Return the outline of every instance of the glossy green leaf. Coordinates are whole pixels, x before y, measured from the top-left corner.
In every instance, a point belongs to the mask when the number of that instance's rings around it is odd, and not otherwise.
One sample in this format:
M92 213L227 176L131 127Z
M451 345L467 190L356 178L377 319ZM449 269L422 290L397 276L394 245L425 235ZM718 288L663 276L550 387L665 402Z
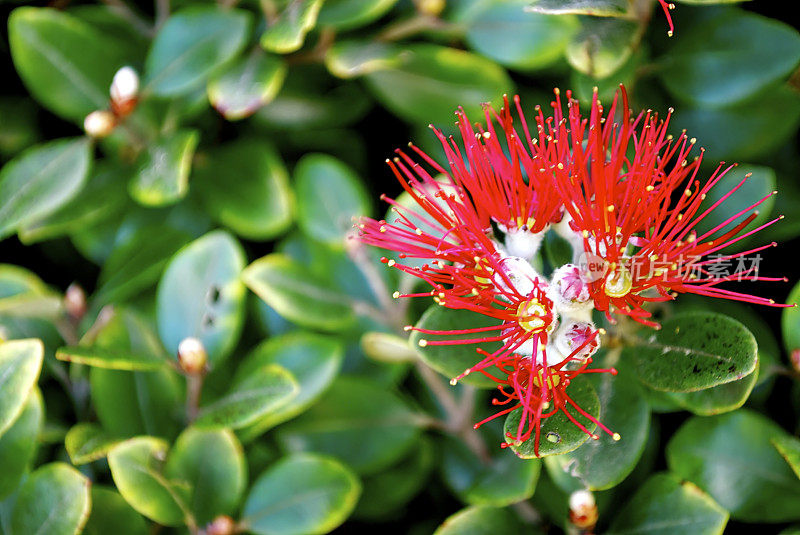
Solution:
M120 213L129 199L123 183L127 178L126 169L113 166L113 164L99 162L94 167L86 183L76 196L56 210L46 216L24 223L18 230L20 240L25 244L38 242L77 232Z
M776 436L771 441L774 446L796 474L799 479L800 477L800 440L794 437L786 436Z
M188 337L196 337L202 342L208 354L209 364L212 368L227 358L238 340L243 322L245 291L239 277L245 264L245 255L237 240L225 231L213 231L189 244L172 258L159 283L156 300L159 335L169 353L176 354L181 341Z
M362 478L363 491L353 516L361 518L378 520L391 511L395 511L407 503L416 495L422 491L434 466L435 458L435 453L433 445L430 440L422 439L410 455L397 464L374 475Z
M113 480L119 492L134 509L143 515L165 526L177 526L183 523L187 512L185 502L187 490L184 485L170 481L162 473L169 445L162 440L144 436L130 439L115 446L108 452L108 462Z
M44 408L41 394L38 389L34 388L29 395L23 409L11 425L0 437L0 492L0 500L4 499L17 488L24 474L29 470L36 452L44 418Z
M243 495L247 481L247 474L245 458L240 443L229 430L205 431L189 428L180 435L170 453L164 468L164 476L177 485L185 485L190 489L185 503L192 512L199 526L205 525L219 515L229 515L234 513Z
M179 130L149 145L140 158L138 168L136 173L129 183L128 189L133 199L146 206L163 206L175 203L186 195L188 188L188 178L195 149L199 140L199 133L195 130Z
M212 217L238 234L252 240L265 240L273 238L285 231L291 222L294 210L294 199L289 184L288 173L280 156L270 143L255 138L224 145L203 155L202 163L198 164L193 183ZM233 182L237 187L230 187Z
M450 516L439 526L433 535L494 535L500 532L507 533L521 532L523 527L510 510L484 505L468 507Z
M722 109L713 109L706 106L690 107L685 105L678 108L670 123L681 129L686 129L689 134L698 138L701 147L705 147L707 156L717 160L752 161L773 151L796 131L800 117L800 97L790 89L782 87L768 89L742 104ZM748 132L748 136L740 136L739 132Z
M116 71L129 61L120 43L95 27L80 20L63 11L47 8L23 7L15 10L9 19L9 42L14 65L23 81L36 99L53 112L68 119L81 123L90 112L108 107L110 83Z
M460 499L469 504L502 507L528 499L533 495L541 468L541 462L537 460L523 460L506 450L492 451L493 457L490 463L485 464L461 442L450 440L445 442L441 468L446 482Z
M76 465L86 464L105 457L110 449L122 440L104 431L97 425L90 423L79 423L74 426L67 432L64 443L71 462Z
M303 157L296 166L294 173L298 202L298 224L307 235L318 241L332 245L343 246L345 235L353 228L353 218L368 214L370 210L370 201L364 186L352 170L336 158L322 154L310 154Z
M482 9L476 10L467 25L466 32L466 41L471 48L503 65L514 68L529 70L538 69L552 64L561 59L568 43L580 27L576 18L569 16L552 16L526 10L531 0L494 0L486 3Z
M195 6L180 11L169 18L157 35L148 54L145 66L144 91L148 91L160 96L173 96L186 94L202 85L214 69L236 56L246 43L251 22L248 12L236 10L226 10L209 6Z
M98 288L93 297L97 303L117 303L124 302L156 284L169 260L180 248L190 241L190 237L185 231L176 229L160 224L150 224L137 229L125 240L113 249L107 260L103 263L98 280Z
M41 371L44 354L44 348L42 342L36 339L25 339L27 340L0 341L0 437L12 425L22 412Z
M600 401L600 421L614 432L620 435L620 440L616 441L606 433L599 433L599 440L590 440L577 449L564 455L549 458L558 464L562 470L579 479L586 488L594 491L607 489L616 486L632 472L642 455L649 433L650 411L634 373L623 366L619 366L619 372L616 376L604 373L592 375L591 380ZM608 359L601 359L598 366L603 368L617 365Z
M30 148L6 164L0 171L0 198L4 199L0 207L0 238L4 237L20 227L29 224L54 212L71 200L80 190L84 184L91 165L91 144L87 138L72 138L53 141Z
M339 30L347 30L366 25L381 17L395 5L398 0L326 0L323 5L318 17L318 23L322 26L331 26Z
M92 510L83 532L84 535L106 535L110 534L119 535L147 535L148 527L143 517L132 508L117 491L112 488L101 486L94 484L91 489Z
M561 15L566 14L573 14L597 16L618 17L622 17L627 15L630 8L630 3L626 0L528 0L529 10L540 13Z
M535 432L532 433L529 439L521 443L516 443L510 438L504 439L512 442L510 447L521 459L529 459L563 454L574 450L586 442L590 437L567 418L561 409L555 414L543 420L540 429L540 436L537 456ZM586 377L576 377L568 387L568 395L582 410L596 418L601 419L600 404L597 394L589 381ZM512 437L517 436L522 414L522 409L517 409L509 414L505 421L504 430L504 435L511 433ZM588 430L592 431L596 428L596 424L573 409L569 407L570 414ZM524 429L527 429L527 422Z
M425 124L432 123L439 126L449 125L458 106L462 106L468 114L474 117L481 117L480 104L497 99L504 94L513 92L513 84L504 69L491 61L471 53L451 48L428 44L415 44L403 47L403 61L400 66L366 74L364 78L370 91L385 107L405 120Z
M710 497L689 481L682 481L672 473L654 474L628 501L623 509L616 514L608 534L615 534L692 535L717 535L722 533L727 523L728 513Z
M254 423L240 430L239 434L246 440L254 438L269 429L300 414L313 404L333 382L341 366L344 351L340 342L327 336L306 332L296 331L282 336L270 338L255 348L241 364L237 370L234 381L241 381L262 367L274 364L282 367L292 374L299 388L297 395L284 404L261 417Z
M56 353L56 358L63 361L79 363L95 367L110 369L136 371L161 369L169 364L162 356L140 353L133 353L93 347L73 346L59 348Z
M582 73L598 78L606 78L621 68L632 55L638 32L638 25L632 21L615 18L605 18L581 17L581 29L575 35L566 48L566 57L571 66Z
M307 454L286 457L271 467L255 481L244 504L241 523L245 531L260 535L311 535L327 533L341 524L350 514L355 506L361 491L360 481L349 469L332 459Z
M257 51L226 66L212 77L208 85L208 97L213 107L228 120L238 120L252 115L257 109L271 101L277 94L281 87L286 75L286 66L282 59Z
M476 349L480 348L491 354L501 346L497 341L479 344L439 345L426 343L430 341L474 339L474 334L440 336L423 334L418 331L413 331L408 342L427 365L450 379L457 377L478 361ZM498 324L497 320L471 311L451 309L437 305L431 305L422 316L416 326L420 329L439 331L445 331L487 327ZM474 373L466 376L458 381L474 386L485 388L494 388L497 384L480 373ZM494 373L489 368L486 373Z
M739 10L731 10L709 21L699 21L680 30L660 72L662 82L673 95L689 102L705 107L721 107L739 103L788 76L800 61L800 36L796 30L776 20Z
M705 312L691 312L670 318L663 322L662 328L645 340L640 340L624 350L634 361L636 371L641 381L655 389L676 392L690 392L732 382L753 373L757 362L757 345L754 336L739 322L721 314Z
M251 290L281 315L298 325L330 331L342 330L350 326L354 320L354 314L347 296L331 289L325 281L311 273L306 267L282 254L270 254L250 264L243 272L242 279Z
M274 22L271 23L261 36L261 46L266 50L283 54L293 52L301 48L305 39L306 34L315 26L318 14L324 0L289 0Z
M345 40L333 44L327 51L325 57L325 65L331 73L338 77L347 79L383 69L401 66L403 54L393 44L375 41L367 41Z
M209 405L202 408L198 417L194 422L194 427L209 429L224 427L236 429L250 425L284 405L298 395L299 387L290 372L275 364L268 364L255 370L235 383L228 394Z
M790 354L800 351L800 306L783 309L781 323L785 350ZM788 297L786 302L791 304L796 303L800 303L800 281L794 287Z
M739 408L746 402L758 381L759 375L759 364L752 373L741 379L702 390L690 392L666 392L668 396L681 407L695 414L703 416L709 416L731 411Z
M744 409L723 415L706 418L694 417L684 424L667 444L666 454L668 465L674 473L695 483L707 492L736 519L751 522L782 522L800 519L800 510L795 506L800 498L800 481L772 444L771 440L787 436L784 430L765 417Z
M283 449L294 452L310 451L328 454L341 460L360 474L374 474L391 465L403 457L419 437L419 427L417 415L397 396L372 380L353 377L340 377L313 407L302 415L283 426L277 432L277 438Z
M390 363L413 362L417 359L417 354L415 350L410 347L407 339L393 334L375 331L364 333L361 338L360 343L361 348L365 355L374 360L381 362Z
M65 535L79 534L88 518L91 507L90 492L91 482L78 471L64 463L51 463L38 468L27 480L19 491L14 506L11 521L11 533L27 534L42 533Z

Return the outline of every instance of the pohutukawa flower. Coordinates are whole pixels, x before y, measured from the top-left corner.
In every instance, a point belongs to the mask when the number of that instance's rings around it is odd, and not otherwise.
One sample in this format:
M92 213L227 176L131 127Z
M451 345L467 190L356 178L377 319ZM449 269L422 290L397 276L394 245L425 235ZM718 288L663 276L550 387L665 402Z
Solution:
M676 139L667 133L671 111L663 122L649 110L633 118L628 107L627 94L622 87L606 115L595 90L588 120L581 115L578 102L567 92L568 117L563 117L560 95L557 90L552 121L539 115L540 151L549 158L573 230L582 236L586 253L604 261L605 271L589 284L595 309L626 314L643 323L654 325L643 307L647 302L673 299L676 293L692 293L781 307L772 300L719 288L719 284L733 280L780 281L786 279L762 277L744 264L725 277L714 276L712 266L751 255L776 244L771 244L728 255L719 252L779 220L781 216L751 230L744 229L758 215L754 210L776 192L772 192L706 232L698 232L697 225L745 183L749 174L718 201L707 207L703 203L708 193L733 166L721 166L706 180L698 178L703 153L690 161L690 154L696 142L683 133ZM724 228L741 217L746 218L728 230ZM619 123L613 121L617 110L622 115Z
M583 357L587 345L598 343L599 331L593 331L592 335L562 361L551 365L547 360L547 350L543 350L543 363L535 362L531 357L515 354L509 356L496 366L506 377L495 377L485 371L483 374L497 382L501 398L492 400L494 405L507 407L475 425L476 429L490 421L518 409L522 410L521 418L516 433L508 433L502 447L519 444L534 437L534 454L539 456L540 435L542 421L560 412L564 413L571 422L595 440L599 439L598 435L590 431L574 416L573 411L592 422L615 439L620 440L620 435L610 430L597 419L579 406L567 393L567 387L574 378L582 374L591 373L617 373L615 369L587 368L592 361L591 357ZM538 338L546 344L546 334Z
M664 0L658 0L666 16L669 27L668 36L672 37L674 34L674 27L670 11L675 8L675 4Z

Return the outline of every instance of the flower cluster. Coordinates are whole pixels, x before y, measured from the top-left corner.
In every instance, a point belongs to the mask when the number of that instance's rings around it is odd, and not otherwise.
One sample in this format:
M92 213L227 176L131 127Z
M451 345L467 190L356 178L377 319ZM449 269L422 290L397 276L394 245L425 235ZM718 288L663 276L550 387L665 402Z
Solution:
M579 103L567 91L565 104L558 89L549 115L537 105L534 124L527 123L517 96L498 111L485 105L483 125L472 125L463 110L456 112L460 141L434 129L444 149L448 166L443 167L412 144L387 162L413 202L410 207L391 199L391 220L360 219L358 226L361 241L397 253L383 262L427 283L426 291L394 297L431 296L440 306L477 312L495 320L492 326L440 332L409 326L422 333L419 345L499 343L499 348L491 353L478 348L479 360L450 383L477 372L497 381L500 397L493 402L505 408L484 422L521 408L520 428L506 436L505 446L533 438L537 456L542 420L560 412L594 439L599 438L574 416L580 415L616 439L620 438L577 404L567 394L568 383L580 374L617 371L589 367L604 331L593 323L592 311L601 311L612 325L619 314L657 328L645 306L650 302L674 299L678 293L691 293L777 306L773 301L719 287L732 280L784 280L761 277L751 269L736 269L724 278L714 275L713 265L755 253L774 244L727 255L718 252L778 220L747 230L766 196L705 233L696 226L745 183L746 177L715 203L704 202L708 193L733 166L721 166L706 180L699 178L703 149L695 159L690 156L696 142L683 133L676 138L668 133L671 111L663 120L650 111L632 115L624 86L606 111L595 90L588 116L582 116ZM551 231L565 239L573 248L573 262L555 268L548 278L532 266L546 232ZM436 339L440 335L461 335L460 339Z

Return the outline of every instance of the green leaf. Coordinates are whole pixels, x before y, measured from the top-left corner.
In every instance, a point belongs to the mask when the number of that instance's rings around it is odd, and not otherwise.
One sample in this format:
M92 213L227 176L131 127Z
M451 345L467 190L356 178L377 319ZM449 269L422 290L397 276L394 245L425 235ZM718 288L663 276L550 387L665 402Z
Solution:
M730 10L722 16L692 24L678 32L676 40L665 58L664 65L659 74L664 85L674 96L703 107L722 107L739 103L782 80L792 72L800 61L800 36L796 30L781 22L741 10Z
M197 167L194 185L212 217L238 234L252 240L268 240L280 235L291 223L294 210L294 199L289 184L288 173L279 153L267 142L256 139L236 141L204 154L202 161ZM230 187L233 182L237 187Z
M694 392L668 392L667 395L681 407L697 415L708 416L719 414L737 409L746 402L758 381L759 375L759 367L758 362L756 368L752 373L741 379Z
M44 408L41 393L36 389L32 389L20 414L7 430L0 437L0 479L0 500L4 499L17 488L23 476L29 469L37 449L39 437L44 419Z
M323 5L318 17L319 26L330 26L338 30L348 30L369 24L382 16L396 4L398 0L326 0Z
M527 10L530 0L495 0L484 3L483 9L478 9L467 23L465 38L470 48L508 67L527 70L539 69L555 63L561 59L569 41L579 28L577 19L570 16L549 16Z
M562 409L555 414L543 420L541 424L538 457L563 454L575 450L589 439L589 435L584 432L568 419ZM585 377L579 376L571 382L568 388L570 398L587 413L598 419L600 415L600 405L598 397L589 380ZM535 431L529 439L521 443L512 443L511 448L517 456L523 459L531 459L536 457L535 436ZM520 408L510 413L506 419L504 427L504 435L510 434L516 437L521 419L522 409ZM596 425L569 406L570 414L590 431L596 429Z
M360 347L366 356L376 361L393 364L394 363L413 362L418 358L416 351L409 346L408 340L399 336L388 333L376 331L371 331L363 334L360 340Z
M487 464L477 457L461 442L450 440L445 443L441 466L445 481L461 500L469 504L502 507L528 499L533 495L542 464L537 460L522 460L506 450L493 451L491 462Z
M633 21L615 18L605 18L581 17L581 30L575 35L566 48L566 56L570 65L578 71L587 75L597 78L605 78L619 70L632 55L634 46L637 41L638 30L639 26Z
M22 7L15 10L9 18L9 41L11 53L17 71L25 84L35 98L51 111L67 119L81 123L90 112L108 107L110 85L115 72L129 61L118 41L99 31L94 27L62 11L44 8Z
M433 468L435 460L435 452L431 441L423 438L409 456L390 468L383 470L379 473L362 479L363 491L353 516L360 518L377 520L386 516L388 512L395 511L407 503L423 489Z
M241 50L245 44L249 34L251 23L251 17L247 12L238 10L226 10L209 6L196 6L181 10L169 18L157 35L148 54L145 66L145 86L143 92L151 92L160 96L172 96L185 95L203 84L215 68L234 58Z
M251 425L242 429L239 433L245 441L254 438L269 429L300 414L313 404L332 383L338 373L342 363L344 351L341 343L335 339L327 336L306 332L297 331L280 336L271 338L255 348L240 365L234 378L235 382L242 380L264 366L279 365L292 374L300 389L297 395L284 404L261 417Z
M245 298L245 289L239 278L245 263L245 255L237 240L225 231L213 231L189 244L173 257L159 282L157 294L157 309L158 329L165 346L170 353L175 354L181 341L188 337L195 337L201 340L209 356L209 364L212 368L226 359L238 341L243 321Z
M752 161L772 152L791 136L795 135L800 117L800 97L790 89L783 87L767 89L746 102L735 106L719 109L713 109L706 106L691 107L679 106L671 122L677 128L684 129L697 138L706 150L706 154L717 160ZM747 132L748 136L740 136L739 132Z
M576 450L560 456L550 457L564 471L579 479L590 490L596 491L608 489L617 485L631 473L636 466L642 454L649 435L650 411L634 373L623 366L619 366L617 376L605 373L592 375L591 380L600 401L600 421L610 429L620 435L621 439L616 441L605 433L600 434L600 439L588 441ZM612 355L605 359L595 359L602 368L617 366L612 360Z
M633 359L636 371L641 381L655 389L673 392L691 392L738 380L752 373L757 365L757 344L753 335L740 323L724 315L706 312L690 312L672 317L663 322L662 327L646 340L639 340L623 351Z
M575 14L608 17L624 17L628 15L630 4L627 0L528 0L529 10L539 13L563 15L566 14Z
M210 405L202 408L194 426L198 428L210 429L224 427L236 429L250 425L284 405L298 394L299 388L293 376L285 369L275 364L270 364L261 367L244 377L234 385L228 394Z
M245 458L240 443L229 430L205 431L189 428L180 435L170 453L164 469L165 476L177 484L185 483L190 489L186 503L200 526L205 525L219 515L234 513L243 495L247 481L247 472Z
M350 470L333 459L310 455L294 455L281 459L255 481L244 504L241 523L244 530L259 535L310 535L327 533L341 524L350 514L356 505L361 489L358 479Z
M433 535L495 535L499 533L513 533L522 532L523 528L521 524L508 509L494 507L493 506L474 506L463 509L447 518L442 525L440 525ZM535 535L535 531L525 528L527 533Z
M716 535L722 533L727 523L729 514L711 498L691 482L683 481L671 474L663 473L651 476L628 501L626 505L616 516L607 535L617 534L688 535Z
M132 298L141 292L155 285L171 257L191 239L185 231L172 228L160 223L147 225L137 229L113 250L102 266L98 280L98 288L93 297L97 303L120 303Z
M344 462L358 473L365 475L377 473L401 459L415 443L420 432L416 414L398 397L379 384L364 378L340 377L313 407L302 415L283 426L277 432L277 439L284 450L295 452L302 451L312 451L330 455Z
M164 368L169 363L163 357L150 354L125 352L94 347L74 346L68 346L57 349L56 358L63 361L79 363L95 367L118 370L139 371L146 371Z
M84 184L91 165L91 142L86 138L71 138L53 141L27 149L4 166L0 172L0 197L4 200L0 207L0 238L4 237L18 228L50 215L71 200L80 190Z
M405 120L425 124L450 125L453 120L453 112L462 105L466 112L474 117L482 117L480 105L485 102L496 100L505 93L513 93L513 84L504 69L491 61L480 56L452 48L429 44L412 44L402 48L403 62L399 66L369 73L364 76L367 86L377 99L388 109Z
M213 76L208 85L208 96L211 103L225 118L232 121L242 119L251 115L261 107L274 99L283 84L287 70L286 65L281 59L261 52L257 51L226 66Z
M501 346L498 342L492 342L479 344L437 345L426 343L430 341L469 339L476 338L475 334L441 336L437 335L429 335L414 331L409 338L409 343L428 366L451 379L458 376L479 360L476 349L480 348L491 354ZM415 326L420 329L438 331L458 330L468 328L481 328L499 324L496 319L470 311L451 309L437 305L430 305ZM466 376L458 381L469 385L485 388L495 388L497 383L478 373L474 373ZM494 374L491 367L486 373Z
M173 204L185 196L188 190L188 178L195 149L199 140L199 133L195 130L179 130L168 135L149 145L140 157L137 172L129 183L128 188L130 194L138 202L146 206L162 206Z
M11 533L43 533L63 535L79 534L87 520L91 508L90 491L91 482L75 469L63 463L52 463L40 467L29 477L20 490L14 505L11 521Z
M115 167L104 162L97 162L87 182L76 196L56 210L48 215L26 223L18 229L20 241L26 244L47 240L80 231L101 221L106 220L118 214L123 210L128 199L127 193L122 185L127 178L125 168Z
M796 506L800 497L800 481L772 444L771 440L787 436L785 432L773 422L758 414L743 409L728 414L706 418L694 417L687 421L670 440L666 450L667 463L671 470L681 477L691 480L707 492L736 519L748 522L782 522L800 519L800 511Z
M38 379L42 366L44 354L44 347L41 341L36 339L25 339L4 342L0 341L0 437L13 424L23 410L32 390Z
M87 523L83 531L83 535L106 535L110 534L119 535L148 535L148 528L144 518L133 509L115 489L93 484L91 490L92 510Z
M776 436L771 441L772 445L774 446L796 474L799 479L800 477L800 440L794 437L786 436Z
M349 297L329 288L325 281L311 273L306 267L284 255L273 253L255 261L246 268L242 274L242 279L247 287L283 316L298 325L330 331L344 330L354 322L354 314L350 304Z
M318 241L332 245L343 246L346 234L353 228L353 218L368 214L371 204L367 192L359 178L350 168L334 157L322 154L308 154L298 162L294 172L298 202L298 225L310 237Z
M156 522L165 526L177 526L183 524L186 514L184 499L187 488L181 488L170 481L163 475L162 471L168 448L168 444L164 441L156 438L142 436L119 443L108 452L108 463L114 483L122 496L136 511Z
M338 77L347 79L363 75L372 72L402 65L403 55L393 44L376 41L361 41L352 40L336 42L332 45L325 54L325 65L332 74Z
M260 42L262 47L269 51L284 54L296 51L302 47L306 34L315 26L320 8L324 0L289 0L287 4L274 22L262 34Z
M792 355L795 351L800 351L800 306L783 309L781 322L784 346L788 354ZM786 302L791 304L800 302L800 282L798 282L791 291Z
M106 456L109 450L122 440L121 439L103 431L101 428L94 424L88 423L78 423L67 432L64 443L71 462L75 465L86 464L102 458Z
M167 369L145 372L133 372L91 368L89 378L94 409L104 429L116 436L129 436L144 434L173 437L182 415L183 382L174 371ZM140 317L127 309L117 309L114 316L98 331L95 342L96 347L141 354L163 355L163 349L151 327Z

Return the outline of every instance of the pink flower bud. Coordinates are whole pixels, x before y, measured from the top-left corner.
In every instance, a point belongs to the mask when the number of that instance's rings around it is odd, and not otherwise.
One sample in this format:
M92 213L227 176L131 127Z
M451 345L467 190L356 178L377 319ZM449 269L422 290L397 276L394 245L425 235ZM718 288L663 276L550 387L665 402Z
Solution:
M591 356L598 350L600 342L597 329L591 322L575 321L565 321L561 328L557 332L555 339L556 348L562 353L566 355L570 355L576 360L584 360Z

